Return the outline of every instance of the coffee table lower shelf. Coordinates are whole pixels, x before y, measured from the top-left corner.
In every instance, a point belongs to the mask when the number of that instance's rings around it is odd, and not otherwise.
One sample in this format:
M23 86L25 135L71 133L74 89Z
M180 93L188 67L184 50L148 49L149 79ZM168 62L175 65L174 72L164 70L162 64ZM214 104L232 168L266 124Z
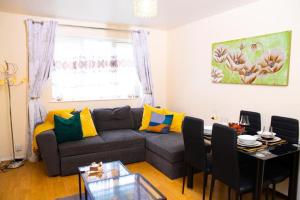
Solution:
M78 170L78 180L80 200L82 200L82 189L81 178L84 183L84 199L88 200L104 200L119 199L142 200L164 200L168 199L147 180L143 176L139 174L131 174L125 166L119 161L103 163L103 170L104 174L100 177L89 177L87 171L89 170L89 166L79 167Z

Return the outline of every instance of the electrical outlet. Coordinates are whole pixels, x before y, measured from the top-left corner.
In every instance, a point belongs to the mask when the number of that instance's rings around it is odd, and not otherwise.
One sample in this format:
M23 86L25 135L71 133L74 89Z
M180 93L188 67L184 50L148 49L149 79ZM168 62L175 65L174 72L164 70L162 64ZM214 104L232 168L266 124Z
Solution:
M24 150L23 149L22 145L15 145L15 150L16 152L20 152Z

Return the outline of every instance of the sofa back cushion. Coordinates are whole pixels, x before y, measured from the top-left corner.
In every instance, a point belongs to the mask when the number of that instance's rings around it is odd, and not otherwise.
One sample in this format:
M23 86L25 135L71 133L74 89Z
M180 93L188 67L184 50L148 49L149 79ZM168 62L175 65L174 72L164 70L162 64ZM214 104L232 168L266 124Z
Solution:
M112 108L94 109L93 112L93 117L95 126L98 133L99 134L101 134L101 131L109 130L124 129L132 129L134 128L134 124L130 110L131 110L130 106L122 106L124 107Z
M143 110L145 110L141 107L139 108L131 108L131 113L134 124L133 130L134 128L134 130L138 130L141 126L143 114Z

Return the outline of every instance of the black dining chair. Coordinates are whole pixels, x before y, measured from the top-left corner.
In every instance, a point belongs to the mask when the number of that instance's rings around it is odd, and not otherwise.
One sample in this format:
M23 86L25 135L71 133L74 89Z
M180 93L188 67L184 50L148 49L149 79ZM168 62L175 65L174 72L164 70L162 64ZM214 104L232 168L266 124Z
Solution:
M198 171L203 171L203 200L205 199L205 191L207 183L207 178L210 171L210 160L207 154L206 146L204 140L204 120L192 117L185 117L183 123L182 131L183 135L184 143L184 147L185 149L184 154L185 174L183 178L182 193L184 193L186 174L188 169L190 170L194 169Z
M212 200L213 192L216 179L229 186L228 187L228 199L230 199L231 193L231 189L234 189L236 192L236 199L242 199L242 194L252 192L254 188L254 179L253 179L255 171L251 170L256 168L249 166L244 168L240 168L237 147L237 133L232 129L226 126L219 124L214 124L213 126L211 148L212 146L212 175L210 191L210 200Z
M256 135L258 130L259 132L261 129L261 117L260 113L256 112L241 110L240 112L240 116L239 120L241 120L241 116L248 116L250 125L245 127L246 133L252 135Z
M278 116L272 116L271 119L271 124L273 131L274 132L280 137L286 140L291 143L295 143L298 144L299 136L299 121L296 119Z
M292 158L288 156L284 157L277 158L266 163L266 174L265 176L272 186L272 200L274 200L276 195L276 184L282 182L289 177L291 172L290 172L292 160ZM299 138L299 121L296 119L289 118L278 116L272 116L271 119L271 126L276 135L277 136L283 139L287 140L287 142L292 143L296 143L297 145Z

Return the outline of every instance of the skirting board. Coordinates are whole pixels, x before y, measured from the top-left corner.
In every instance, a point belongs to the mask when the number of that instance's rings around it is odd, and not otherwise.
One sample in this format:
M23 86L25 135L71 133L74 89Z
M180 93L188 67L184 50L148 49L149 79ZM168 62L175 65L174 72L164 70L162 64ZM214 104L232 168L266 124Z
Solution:
M1 157L0 160L0 162L7 161L9 161L13 159L12 157ZM24 159L26 158L20 156L18 157L17 155L16 159Z

